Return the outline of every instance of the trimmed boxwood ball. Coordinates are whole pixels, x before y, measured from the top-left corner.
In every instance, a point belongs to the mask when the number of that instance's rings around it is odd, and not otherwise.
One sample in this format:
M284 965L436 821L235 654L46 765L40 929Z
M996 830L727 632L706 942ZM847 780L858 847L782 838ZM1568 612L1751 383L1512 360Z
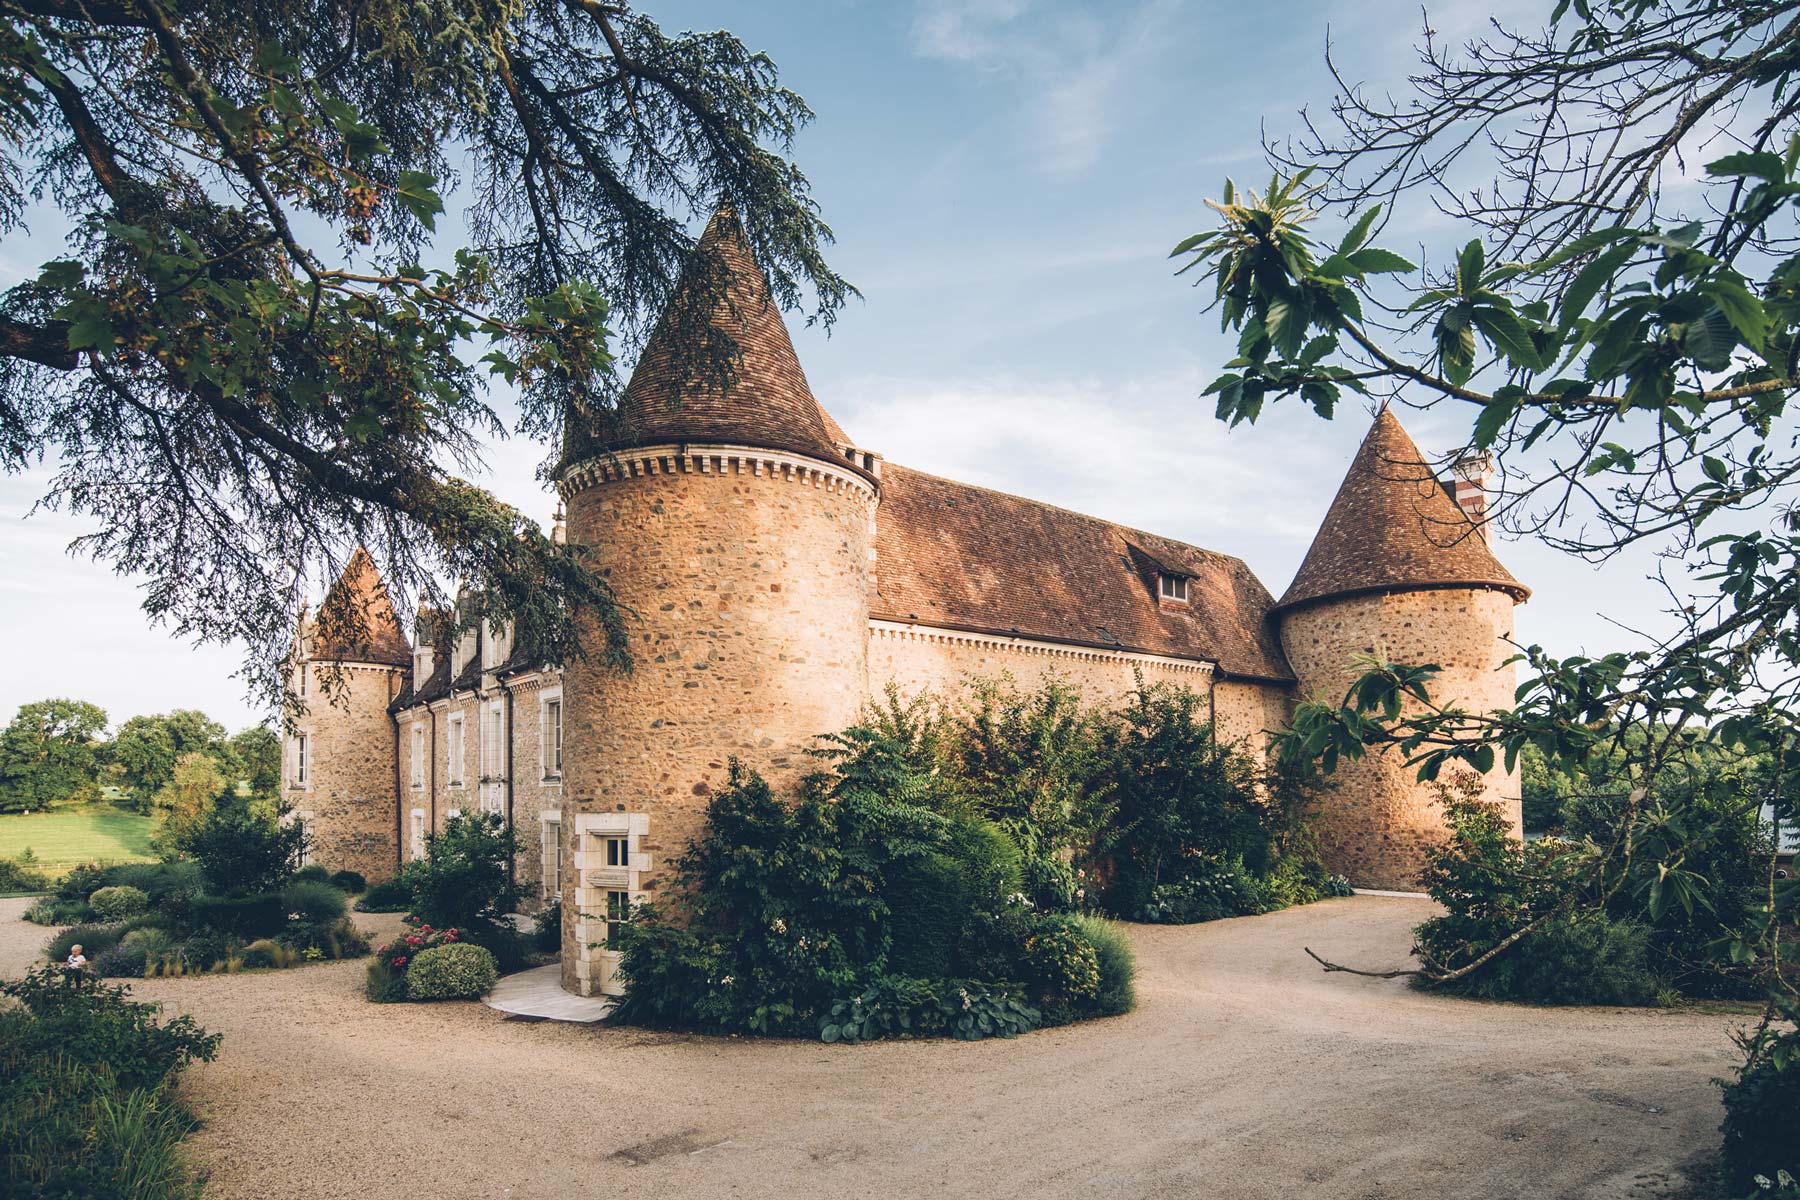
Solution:
M95 915L103 921L117 921L142 912L148 907L149 897L145 891L131 886L106 886L93 891L88 902Z
M366 879L361 873L351 870L340 870L330 875L329 882L335 887L347 894L359 894L365 891L367 886Z
M307 881L328 882L330 878L330 872L323 866L313 864L301 868L294 872L292 879L296 881Z
M408 997L413 1000L463 999L478 998L495 984L498 974L494 955L483 947L467 943L450 943L421 951L408 965L406 973Z

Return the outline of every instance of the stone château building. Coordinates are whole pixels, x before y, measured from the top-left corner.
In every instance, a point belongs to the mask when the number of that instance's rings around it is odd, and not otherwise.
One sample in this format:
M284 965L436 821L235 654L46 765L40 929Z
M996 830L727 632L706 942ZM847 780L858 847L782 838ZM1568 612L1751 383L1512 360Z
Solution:
M1375 419L1295 579L1278 602L1241 560L1111 522L901 467L848 436L814 398L736 217L724 208L711 220L695 255L725 272L724 287L685 280L638 363L613 423L590 430L558 481L568 532L633 613L630 674L534 661L504 630L485 626L446 645L430 612L409 641L368 555L359 550L339 581L375 631L354 648L305 625L293 661L302 676L325 661L344 665L342 695L313 705L287 739L287 797L314 834L316 860L386 877L455 812L499 812L533 848L515 868L538 894L562 900L565 987L583 994L615 990L603 926L662 884L668 863L696 833L734 755L781 787L805 774L816 736L848 726L883 688L953 690L967 675L1008 673L1027 686L1054 671L1098 701L1122 697L1138 678L1177 683L1209 697L1217 737L1248 740L1284 724L1297 697L1341 698L1361 652L1441 665L1436 697L1479 711L1510 706L1512 608L1529 595L1488 549L1480 472L1446 487L1390 411ZM1430 794L1393 755L1343 765L1317 819L1326 861L1361 887L1407 888L1444 826ZM680 386L672 341L698 317L729 334L742 351L730 391ZM1488 789L1518 821L1518 780L1495 767Z

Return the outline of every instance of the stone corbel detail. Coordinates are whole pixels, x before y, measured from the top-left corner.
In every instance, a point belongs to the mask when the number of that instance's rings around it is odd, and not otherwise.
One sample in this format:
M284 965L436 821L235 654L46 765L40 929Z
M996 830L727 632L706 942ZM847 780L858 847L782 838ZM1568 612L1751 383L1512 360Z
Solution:
M785 452L733 445L670 444L610 452L568 467L557 486L559 494L565 500L585 490L616 481L663 475L699 474L763 477L835 493L856 493L873 502L876 495L874 486L865 478L851 470L827 462Z
M968 646L1013 654L1083 662L1121 662L1178 672L1212 676L1216 665L1210 661L1045 641L1028 638L949 629L922 624L872 619L869 624L871 636L882 639Z

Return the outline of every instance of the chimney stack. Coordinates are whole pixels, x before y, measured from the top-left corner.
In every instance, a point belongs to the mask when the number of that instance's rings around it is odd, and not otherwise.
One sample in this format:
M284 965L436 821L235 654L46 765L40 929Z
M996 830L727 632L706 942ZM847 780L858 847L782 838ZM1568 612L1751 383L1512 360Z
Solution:
M1452 498L1474 525L1485 541L1488 536L1487 525L1488 513L1489 481L1492 469L1492 460L1489 454L1482 452L1467 455L1456 461L1452 468L1453 477Z

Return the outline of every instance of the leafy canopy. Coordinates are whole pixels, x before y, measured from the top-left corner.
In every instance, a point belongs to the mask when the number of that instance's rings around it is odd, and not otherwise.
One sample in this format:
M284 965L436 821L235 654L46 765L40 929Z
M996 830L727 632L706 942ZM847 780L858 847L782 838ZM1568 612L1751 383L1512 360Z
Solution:
M333 578L356 543L372 549L397 593L443 602L439 578L473 580L488 620L511 621L552 659L587 652L623 662L623 627L607 585L521 514L465 480L483 437L515 432L554 444L615 401L612 338L638 344L691 246L687 223L722 197L732 200L781 301L829 322L850 290L821 257L830 235L784 147L812 114L767 59L724 32L671 36L623 2L538 0L492 5L403 0L0 0L0 234L65 231L64 250L0 296L0 466L15 472L48 455L58 466L44 499L93 519L80 548L146 580L145 609L183 636L247 641L247 671L273 697L279 655L308 586ZM689 367L729 378L735 347L711 338ZM516 396L516 416L487 396L494 382Z

